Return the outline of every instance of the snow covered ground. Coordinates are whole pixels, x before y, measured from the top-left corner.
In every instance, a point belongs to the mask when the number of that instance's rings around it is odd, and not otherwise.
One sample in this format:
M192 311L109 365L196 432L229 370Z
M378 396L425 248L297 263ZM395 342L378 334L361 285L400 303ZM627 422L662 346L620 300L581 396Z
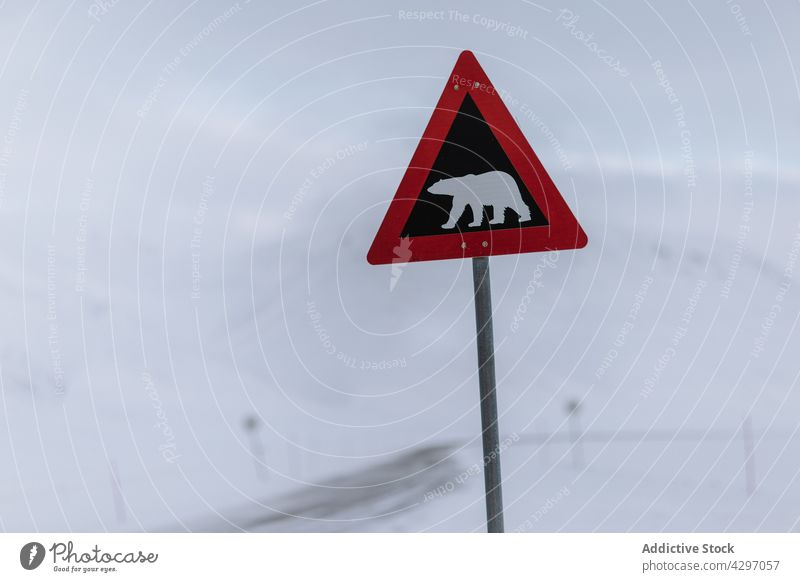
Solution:
M567 7L514 2L492 7L463 1L439 18L420 21L413 6L367 2L259 5L203 2L154 7L130 3L49 9L4 4L0 21L0 199L0 528L6 531L57 530L480 531L484 525L471 268L463 261L419 263L397 269L369 266L364 257L460 49L473 49L590 238L582 251L498 257L491 260L501 433L510 443L502 453L508 531L798 530L798 481L799 335L800 174L795 166L800 96L793 60L800 43L785 27L800 16L797 6L757 7L580 3ZM626 74L607 65L597 50L621 62ZM509 24L494 30L483 17ZM570 432L586 432L573 447Z

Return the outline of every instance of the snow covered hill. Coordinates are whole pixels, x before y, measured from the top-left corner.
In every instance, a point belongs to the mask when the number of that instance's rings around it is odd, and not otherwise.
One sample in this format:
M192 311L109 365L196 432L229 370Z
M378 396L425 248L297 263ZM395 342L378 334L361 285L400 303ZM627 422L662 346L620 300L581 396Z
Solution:
M121 2L98 22L67 10L63 21L14 7L0 23L0 135L14 146L0 153L0 462L0 530L480 531L484 524L471 269L467 260L374 267L364 257L459 51L468 41L590 238L585 250L497 257L491 261L501 434L511 442L502 455L508 529L525 531L798 530L797 410L800 225L799 173L788 164L797 151L798 87L792 59L798 40L777 33L798 14L795 6L750 11L746 38L725 7L657 7L580 3L571 9L607 52L624 60L627 77L610 68L566 27L557 9L524 3L494 7L500 20L522 23L530 38L507 37L475 24L410 22L389 3L350 3L294 8L244 4L224 14L212 3L137 11ZM461 3L459 10L486 11L476 3Z

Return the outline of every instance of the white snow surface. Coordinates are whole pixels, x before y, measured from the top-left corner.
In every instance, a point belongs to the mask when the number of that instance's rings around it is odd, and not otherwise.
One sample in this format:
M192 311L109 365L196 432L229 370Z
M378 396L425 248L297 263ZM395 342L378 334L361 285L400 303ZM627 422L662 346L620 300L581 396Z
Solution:
M796 166L800 96L794 65L800 41L787 27L800 16L798 5L746 6L747 35L728 5L578 3L565 15L561 6L462 2L444 7L444 20L419 22L392 3L353 1L302 6L291 3L118 3L93 19L82 6L41 9L21 3L0 7L0 144L0 241L0 531L481 531L485 528L472 280L468 260L374 267L364 257L461 48L473 49L590 238L585 250L493 257L491 269L507 531L786 531L799 529L798 438L800 179ZM521 26L525 37L450 18L449 9ZM619 75L573 33L578 28L625 65L628 75Z

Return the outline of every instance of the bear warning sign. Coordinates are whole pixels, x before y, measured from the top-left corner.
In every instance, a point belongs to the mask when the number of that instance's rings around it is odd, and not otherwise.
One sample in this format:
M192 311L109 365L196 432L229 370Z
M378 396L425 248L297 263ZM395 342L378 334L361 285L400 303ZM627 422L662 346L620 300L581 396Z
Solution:
M585 234L475 57L470 51L463 51L457 62L367 256L370 264L382 264L582 248L588 242Z

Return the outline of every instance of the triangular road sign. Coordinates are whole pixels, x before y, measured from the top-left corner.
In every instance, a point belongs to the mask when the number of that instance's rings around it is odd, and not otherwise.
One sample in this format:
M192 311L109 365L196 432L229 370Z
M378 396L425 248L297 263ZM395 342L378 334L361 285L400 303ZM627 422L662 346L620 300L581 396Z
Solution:
M472 52L464 50L459 58L366 258L372 264L382 264L583 248L587 243L587 237Z

